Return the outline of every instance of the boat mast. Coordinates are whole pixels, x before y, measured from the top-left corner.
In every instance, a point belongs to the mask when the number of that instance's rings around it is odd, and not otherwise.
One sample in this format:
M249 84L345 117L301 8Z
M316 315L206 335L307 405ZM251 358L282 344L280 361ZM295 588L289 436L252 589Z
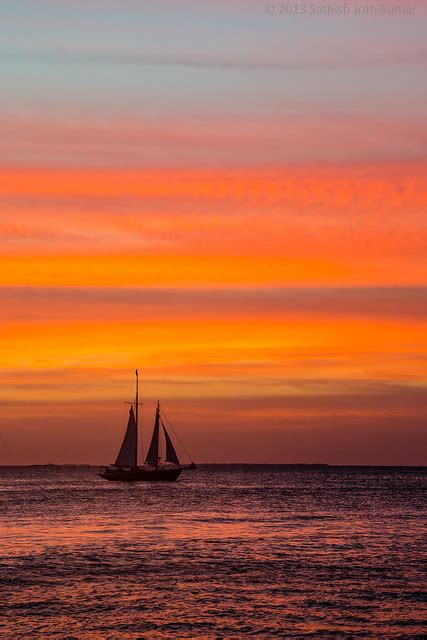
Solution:
M160 404L158 399L157 405L157 409L156 414L157 412L156 419L156 424L158 425L157 434L157 447L156 466L156 470L158 470L159 466L159 436L160 408Z
M137 368L135 372L136 376L136 389L135 412L136 431L135 454L135 467L139 466L138 465L138 418L139 396L139 385L138 370Z

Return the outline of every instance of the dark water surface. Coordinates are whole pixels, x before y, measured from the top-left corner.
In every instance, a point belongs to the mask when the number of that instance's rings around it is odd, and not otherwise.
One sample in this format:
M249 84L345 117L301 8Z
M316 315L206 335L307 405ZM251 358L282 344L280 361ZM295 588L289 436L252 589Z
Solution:
M422 612L424 575L422 563L425 469L405 468L294 468L275 466L203 466L172 484L111 484L97 477L95 468L50 467L0 468L1 547L0 552L0 636L9 640L24 638L132 639L141 638L410 638L423 637Z

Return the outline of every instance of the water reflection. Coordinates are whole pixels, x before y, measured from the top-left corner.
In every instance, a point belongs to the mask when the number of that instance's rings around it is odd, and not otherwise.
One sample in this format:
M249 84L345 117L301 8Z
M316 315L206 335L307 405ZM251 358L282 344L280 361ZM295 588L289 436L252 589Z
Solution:
M1 532L1 580L5 596L1 605L6 637L146 638L197 637L300 637L325 634L329 637L412 637L422 633L421 605L422 576L418 561L422 540L422 505L423 471L358 469L298 470L245 467L204 467L173 485L112 485L99 479L91 468L2 469L0 492L2 509Z

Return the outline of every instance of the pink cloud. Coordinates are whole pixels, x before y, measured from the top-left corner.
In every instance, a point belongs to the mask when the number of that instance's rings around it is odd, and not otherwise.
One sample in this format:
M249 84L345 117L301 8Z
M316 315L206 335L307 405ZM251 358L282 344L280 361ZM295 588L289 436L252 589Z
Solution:
M294 113L277 109L275 113L250 117L243 115L237 119L210 115L183 117L150 116L130 117L125 119L56 117L42 116L1 116L0 121L0 135L3 141L2 158L5 164L77 166L182 166L255 166L288 163L296 164L309 163L404 161L425 159L427 144L427 129L425 119L398 117L345 115L339 112L317 110L315 117L313 113Z

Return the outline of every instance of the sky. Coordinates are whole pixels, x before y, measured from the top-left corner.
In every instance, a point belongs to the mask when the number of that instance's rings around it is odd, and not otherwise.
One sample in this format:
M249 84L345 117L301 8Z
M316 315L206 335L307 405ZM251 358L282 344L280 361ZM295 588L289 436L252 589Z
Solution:
M143 446L147 444L157 398L196 462L225 462L365 464L426 464L427 376L427 251L425 175L427 166L426 7L422 1L372 3L381 13L365 10L367 2L294 4L297 13L283 14L282 4L248 0L151 0L2 0L0 16L0 464L65 463L112 463L119 447L134 389L134 369L140 368Z

